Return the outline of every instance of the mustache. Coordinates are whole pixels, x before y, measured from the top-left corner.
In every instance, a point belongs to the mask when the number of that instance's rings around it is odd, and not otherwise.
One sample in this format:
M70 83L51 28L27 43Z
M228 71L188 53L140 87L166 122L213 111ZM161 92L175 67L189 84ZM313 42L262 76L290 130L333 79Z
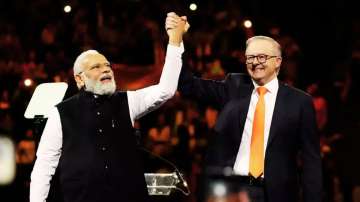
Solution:
M113 79L113 76L110 74L105 74L100 77L100 81L102 81L108 79Z

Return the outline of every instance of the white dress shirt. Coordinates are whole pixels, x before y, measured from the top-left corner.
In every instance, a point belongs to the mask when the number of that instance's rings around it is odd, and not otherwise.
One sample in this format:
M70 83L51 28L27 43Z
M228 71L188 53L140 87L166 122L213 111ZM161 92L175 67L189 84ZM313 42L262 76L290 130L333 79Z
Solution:
M249 108L245 123L244 130L242 136L241 143L239 149L233 169L235 174L245 176L249 176L250 149L253 121L256 105L258 101L259 95L256 90L259 86L253 81L254 87L251 97ZM267 89L267 93L265 95L265 121L264 142L264 157L266 150L271 124L275 103L279 86L276 76L273 80L263 86Z
M41 138L37 152L37 159L31 174L30 195L30 202L45 202L50 188L50 181L58 165L62 149L62 129L60 117L58 110L55 107L50 113ZM160 82L156 85L133 91L127 91L127 95L129 108L129 112L132 124L133 126L135 120L157 108L175 94L182 65L182 54L184 51L183 42L180 47L168 45L165 61L160 80Z

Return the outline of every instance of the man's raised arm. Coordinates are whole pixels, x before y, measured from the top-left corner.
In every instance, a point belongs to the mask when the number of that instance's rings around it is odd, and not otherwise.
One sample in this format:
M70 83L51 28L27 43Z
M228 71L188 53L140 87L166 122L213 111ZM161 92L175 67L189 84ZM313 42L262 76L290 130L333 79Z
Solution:
M162 104L169 99L173 97L177 89L178 81L182 65L182 54L184 50L183 43L182 44L183 35L187 30L189 28L189 24L187 23L186 18L177 17L172 23L177 26L170 28L166 27L167 33L169 37L165 61L159 84L155 85L134 91L127 91L128 99L130 116L133 124L136 119L157 108ZM172 13L167 14L172 16Z

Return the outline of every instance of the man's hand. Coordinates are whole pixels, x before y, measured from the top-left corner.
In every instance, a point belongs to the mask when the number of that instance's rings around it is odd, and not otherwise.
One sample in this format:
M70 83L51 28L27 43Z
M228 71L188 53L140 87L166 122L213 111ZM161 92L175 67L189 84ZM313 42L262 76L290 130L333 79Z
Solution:
M180 44L182 41L182 37L184 33L188 30L190 26L185 15L180 17L176 14L177 13L171 12L167 14L165 25L166 30L169 37L169 44L177 46L180 46Z

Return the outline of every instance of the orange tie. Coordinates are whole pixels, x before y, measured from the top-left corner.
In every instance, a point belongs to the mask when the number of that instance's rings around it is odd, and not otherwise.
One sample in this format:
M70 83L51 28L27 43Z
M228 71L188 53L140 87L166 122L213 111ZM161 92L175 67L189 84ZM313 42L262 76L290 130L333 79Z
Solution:
M249 169L250 175L256 178L262 175L262 174L264 170L264 139L265 117L265 101L264 96L267 91L268 90L264 87L258 87L257 90L259 97L256 107L254 115L253 127L252 132L250 151L250 165Z

